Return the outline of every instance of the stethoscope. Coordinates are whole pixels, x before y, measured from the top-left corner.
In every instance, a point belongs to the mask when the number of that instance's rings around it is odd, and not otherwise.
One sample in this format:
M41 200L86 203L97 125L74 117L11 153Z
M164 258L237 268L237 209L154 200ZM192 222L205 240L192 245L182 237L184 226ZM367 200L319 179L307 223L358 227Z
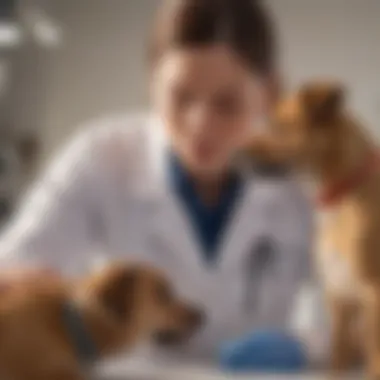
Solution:
M245 292L243 302L243 306L246 313L251 313L256 310L259 299L260 292L262 287L263 280L268 273L273 268L277 258L278 248L275 239L270 236L265 236L258 239L255 243L248 255L244 270L245 271L244 280L244 290Z

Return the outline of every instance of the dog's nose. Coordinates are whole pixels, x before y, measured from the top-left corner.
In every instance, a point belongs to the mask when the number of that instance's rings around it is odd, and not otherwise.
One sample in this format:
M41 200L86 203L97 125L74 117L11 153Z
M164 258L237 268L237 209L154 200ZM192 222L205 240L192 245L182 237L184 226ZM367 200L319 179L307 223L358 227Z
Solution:
M180 343L181 339L181 337L178 331L172 330L162 330L156 332L153 337L156 343L160 345L166 346L173 345Z
M187 322L188 326L192 329L197 329L201 327L205 322L206 320L206 316L204 312L201 310L195 309L190 311L187 317Z

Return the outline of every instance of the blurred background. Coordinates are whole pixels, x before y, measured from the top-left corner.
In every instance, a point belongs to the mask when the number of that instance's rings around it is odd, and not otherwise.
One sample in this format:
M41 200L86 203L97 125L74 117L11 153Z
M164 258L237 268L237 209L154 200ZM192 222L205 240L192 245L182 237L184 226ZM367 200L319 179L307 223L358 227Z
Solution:
M110 114L149 110L148 79L145 62L145 45L154 11L160 0L0 0L0 114L1 128L16 131L18 135L29 134L35 135L38 143L38 154L31 155L37 164L42 163L66 140L81 123ZM278 24L282 47L283 72L289 85L294 87L308 77L323 76L338 78L346 83L351 91L352 104L367 124L375 133L380 134L380 43L380 0L267 0Z

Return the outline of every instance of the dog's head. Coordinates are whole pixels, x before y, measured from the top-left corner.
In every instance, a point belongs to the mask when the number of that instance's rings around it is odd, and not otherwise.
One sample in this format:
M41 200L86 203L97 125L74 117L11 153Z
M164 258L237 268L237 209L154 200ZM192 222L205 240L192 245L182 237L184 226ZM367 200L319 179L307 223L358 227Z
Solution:
M263 136L261 140L254 141L251 148L251 153L267 160L283 162L313 170L317 170L326 163L334 161L337 151L342 148L346 133L352 122L348 117L345 111L345 90L341 84L317 82L308 82L296 93L280 101L275 110L268 135Z
M92 297L105 315L120 329L120 334L125 336L128 342L132 339L149 339L160 345L169 345L183 342L191 336L201 326L203 319L201 311L185 303L177 297L171 285L162 273L144 265L134 265L116 264L102 270L99 274L92 276L86 286Z

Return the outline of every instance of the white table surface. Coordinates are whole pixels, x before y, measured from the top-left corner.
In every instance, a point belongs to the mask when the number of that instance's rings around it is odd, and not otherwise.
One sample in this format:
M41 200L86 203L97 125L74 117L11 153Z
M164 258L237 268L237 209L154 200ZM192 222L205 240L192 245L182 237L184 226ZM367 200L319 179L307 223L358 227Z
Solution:
M285 375L275 374L246 374L242 375L232 374L227 374L211 368L201 367L158 368L158 367L151 368L139 366L132 366L110 365L97 371L97 375L94 380L312 380L327 379L326 374L307 373L298 375L292 374ZM344 376L344 380L362 380L364 375L356 374Z

